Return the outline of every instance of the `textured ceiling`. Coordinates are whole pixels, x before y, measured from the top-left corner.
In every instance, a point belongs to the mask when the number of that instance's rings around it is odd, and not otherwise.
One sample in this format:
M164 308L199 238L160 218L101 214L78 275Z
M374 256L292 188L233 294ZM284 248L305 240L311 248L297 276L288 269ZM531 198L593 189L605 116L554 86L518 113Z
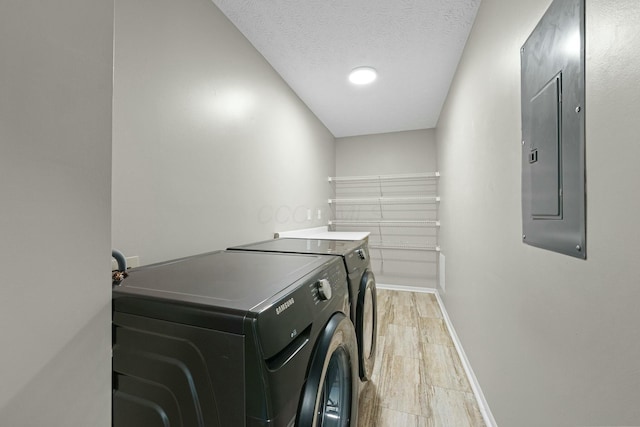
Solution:
M213 0L306 104L336 137L430 128L435 126L481 0ZM357 66L372 66L378 70L378 78L372 85L356 87L348 82L348 72Z

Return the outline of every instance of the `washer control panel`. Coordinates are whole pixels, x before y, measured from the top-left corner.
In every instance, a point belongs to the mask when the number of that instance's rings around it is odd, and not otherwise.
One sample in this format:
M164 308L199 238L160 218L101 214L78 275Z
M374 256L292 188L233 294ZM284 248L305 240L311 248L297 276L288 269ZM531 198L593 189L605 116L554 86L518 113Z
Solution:
M316 319L325 315L320 315L324 310L335 311L339 310L344 313L349 313L349 303L347 278L344 264L341 257L323 255L315 257L323 257L326 261L321 267L302 277L275 298L265 304L265 308L252 320L258 324L252 326L257 332L264 359L271 359L281 352L293 341L309 333L310 327Z
M331 284L328 279L324 278L319 280L316 284L316 286L318 294L318 298L321 300L328 300L330 299L332 295L332 291Z
M341 289L341 285L346 279L344 275L345 273L344 265L341 257L333 257L337 262L332 262L332 267L325 270L312 281L307 284L315 305L325 302L337 297L342 297ZM347 290L347 286L343 287Z
M349 308L349 299L346 273L343 262L340 257L326 255L313 255L317 257L322 257L325 261L321 266L303 276L271 300L265 303L265 308L259 312L257 318L246 318L251 322L257 322L250 327L256 330L262 351L262 355L265 360L275 358L270 362L284 361L278 355L288 354L285 350L292 341L308 335L312 324L324 310L348 312Z

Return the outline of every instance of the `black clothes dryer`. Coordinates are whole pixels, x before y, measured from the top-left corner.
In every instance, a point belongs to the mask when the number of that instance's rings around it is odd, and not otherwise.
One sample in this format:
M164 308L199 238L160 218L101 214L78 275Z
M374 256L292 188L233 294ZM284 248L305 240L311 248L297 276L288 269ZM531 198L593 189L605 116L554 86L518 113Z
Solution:
M243 426L302 427L317 426L340 427L356 426L358 386L356 337L349 313L345 266L338 258L327 256L220 251L129 270L121 285L113 287L113 426L118 427L192 427Z
M229 248L231 250L308 254L318 254L338 256L343 259L348 275L349 293L351 306L350 315L355 328L358 342L360 378L365 381L370 378L375 363L377 323L376 285L374 275L370 268L369 252L366 241L354 241L317 239L279 238L251 244Z

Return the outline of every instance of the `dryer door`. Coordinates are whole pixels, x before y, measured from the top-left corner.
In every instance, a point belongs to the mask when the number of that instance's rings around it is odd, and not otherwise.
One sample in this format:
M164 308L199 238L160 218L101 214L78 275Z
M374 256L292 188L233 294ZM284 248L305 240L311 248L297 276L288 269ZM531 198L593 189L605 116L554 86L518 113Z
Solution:
M337 313L330 319L315 345L314 352L308 371L308 377L303 388L296 424L299 427L348 427L357 425L358 390L357 346L354 328L349 318L341 313Z
M375 279L372 271L367 269L362 276L359 287L357 300L356 315L356 334L358 342L358 352L360 371L360 378L365 381L370 379L374 367L376 348L377 324L377 309L376 286Z

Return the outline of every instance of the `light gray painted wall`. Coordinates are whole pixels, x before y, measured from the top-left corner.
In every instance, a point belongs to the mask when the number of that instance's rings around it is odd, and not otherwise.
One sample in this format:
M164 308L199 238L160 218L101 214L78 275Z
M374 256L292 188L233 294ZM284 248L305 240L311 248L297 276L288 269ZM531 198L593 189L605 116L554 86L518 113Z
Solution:
M640 200L638 196L640 145L638 139L640 128L636 107L640 99L640 31L640 3L635 0L586 0L586 87L587 225L588 260L584 261L521 244L520 87L519 49L551 2L547 0L483 0L437 128L441 187L442 245L447 261L445 304L499 426L640 425L640 310L639 227Z
M341 176L362 176L433 172L437 170L436 136L435 129L421 130L340 138L336 138L336 175ZM383 284L436 288L436 252L382 249L371 249L371 265L377 282ZM340 225L334 228L339 231L371 231L370 243L379 242L428 245L437 245L437 229L418 227ZM382 205L384 219L437 219L437 204ZM437 181L401 182L381 183L384 197L395 197L436 194L437 190ZM333 207L333 218L355 220L381 219L380 206L375 205L338 205ZM380 195L378 182L359 183L333 184L338 197L376 197Z
M335 140L330 133L297 97L264 59L209 0L161 1L142 0L133 2L118 0L116 4L113 145L113 245L129 256L138 255L144 264L270 238L275 231L314 227L325 224L330 189L325 178L335 172ZM323 219L317 220L317 209L323 209ZM307 209L312 209L312 220L307 220Z
M0 269L2 276L0 291L0 425L9 427L72 426L109 426L111 393L110 356L111 338L110 223L113 0L61 0L54 2L21 0L0 2Z
M339 138L336 139L336 174L340 176L411 173L435 171L437 162L436 143L436 134L435 129L420 130Z

